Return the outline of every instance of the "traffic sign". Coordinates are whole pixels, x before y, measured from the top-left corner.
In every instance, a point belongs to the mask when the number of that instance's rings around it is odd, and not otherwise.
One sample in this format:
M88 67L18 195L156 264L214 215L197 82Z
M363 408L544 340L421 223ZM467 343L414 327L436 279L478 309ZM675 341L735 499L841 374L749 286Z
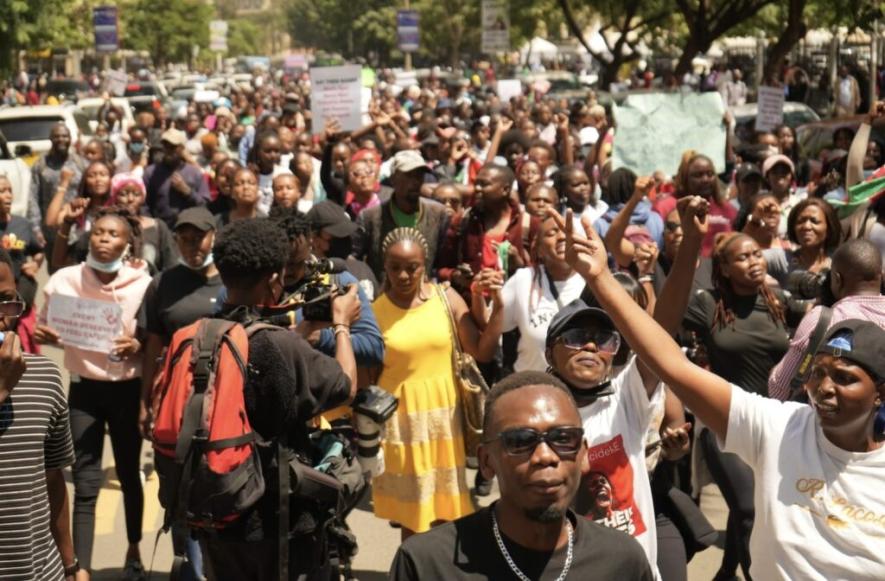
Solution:
M117 19L117 7L113 6L101 6L93 8L93 18L95 45L95 51L113 52L119 49L119 45Z

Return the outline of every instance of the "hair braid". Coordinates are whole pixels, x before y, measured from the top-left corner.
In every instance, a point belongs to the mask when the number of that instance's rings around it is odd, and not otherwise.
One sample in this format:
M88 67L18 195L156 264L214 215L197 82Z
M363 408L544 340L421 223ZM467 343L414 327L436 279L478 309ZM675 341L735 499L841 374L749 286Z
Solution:
M398 243L408 241L421 247L425 261L429 253L429 248L425 237L419 230L413 227L400 227L393 230L386 235L382 242L382 256L386 259L389 249ZM384 278L382 285L385 291L391 286L385 269ZM424 297L423 283L419 292L420 297L426 300L430 297Z

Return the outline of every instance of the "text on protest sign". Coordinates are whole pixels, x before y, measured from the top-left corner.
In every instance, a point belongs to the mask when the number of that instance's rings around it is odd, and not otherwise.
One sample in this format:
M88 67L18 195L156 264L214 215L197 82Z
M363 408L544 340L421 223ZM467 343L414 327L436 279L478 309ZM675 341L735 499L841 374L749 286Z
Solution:
M54 294L49 297L47 324L58 333L64 344L90 351L108 352L112 349L114 339L122 334L122 306L112 302Z
M355 131L361 127L361 67L357 65L313 68L310 71L311 87L311 109L314 127L316 131L321 131L329 119L337 119L343 131Z

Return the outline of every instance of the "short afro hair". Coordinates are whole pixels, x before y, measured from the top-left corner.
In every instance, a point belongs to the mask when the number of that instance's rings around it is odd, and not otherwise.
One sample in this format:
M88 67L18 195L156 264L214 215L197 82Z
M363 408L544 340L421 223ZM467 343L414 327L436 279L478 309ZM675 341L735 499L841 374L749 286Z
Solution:
M565 393L577 413L577 405L574 398L569 389L562 380L550 374L533 370L513 373L495 384L488 393L484 406L483 433L486 438L493 435L487 433L493 424L494 407L496 403L503 395L521 388L531 386L547 386Z
M253 218L232 222L220 230L216 237L213 249L214 262L226 287L238 289L250 289L263 277L274 273L281 272L289 256L289 243L284 233L276 223L266 218Z
M311 230L311 225L306 215L295 208L297 207L285 208L278 206L273 206L270 212L270 218L285 234L290 242L300 239L309 237Z

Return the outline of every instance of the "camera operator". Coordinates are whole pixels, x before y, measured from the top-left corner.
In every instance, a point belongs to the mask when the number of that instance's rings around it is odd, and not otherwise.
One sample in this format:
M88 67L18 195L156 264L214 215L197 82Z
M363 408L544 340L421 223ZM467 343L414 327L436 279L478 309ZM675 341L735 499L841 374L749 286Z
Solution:
M311 244L313 253L316 257L342 260L347 271L358 279L360 286L370 302L380 294L380 285L370 267L364 262L352 256L352 236L358 228L341 206L331 201L326 200L315 204L306 215L311 227L312 235Z
M283 285L285 293L290 294L313 284L333 284L341 293L351 285L355 286L360 305L359 315L351 322L350 335L357 364L364 368L381 366L384 358L384 345L370 301L357 280L349 271L335 269L333 273L312 272L317 262L311 258L311 226L305 215L292 208L288 209L280 208L273 210L271 218L285 233L289 241L289 253ZM313 347L331 356L336 350L336 339L339 329L334 320L320 321L304 315L303 308L294 312L298 331Z
M858 319L869 321L885 328L885 298L880 293L882 281L881 256L877 247L865 239L854 239L846 242L836 250L832 257L830 276L830 290L836 302L815 307L804 316L791 341L788 350L779 363L772 370L768 380L769 397L785 401L790 395L790 385L807 351L814 353L816 345L810 345L815 334L823 338L823 331L815 333L825 309L830 308L829 322L823 321L827 329L845 320Z
M265 441L274 442L284 435L293 450L305 449L308 432L306 424L314 416L352 400L356 387L356 367L350 340L335 341L335 361L309 346L297 333L263 330L249 338L248 376L244 386L246 413L253 428ZM229 319L244 322L261 318L280 300L290 248L288 240L277 224L267 219L248 219L232 223L220 231L213 248L214 261L228 293L221 314ZM274 459L276 446L262 446L261 451L267 489L259 501L233 524L212 537L200 539L211 579L278 580L278 511L280 500ZM291 578L325 579L329 577L328 564L321 538L308 539L301 536L289 540L289 565ZM359 318L360 309L356 288L332 300L331 310L336 337L349 335L350 323Z

